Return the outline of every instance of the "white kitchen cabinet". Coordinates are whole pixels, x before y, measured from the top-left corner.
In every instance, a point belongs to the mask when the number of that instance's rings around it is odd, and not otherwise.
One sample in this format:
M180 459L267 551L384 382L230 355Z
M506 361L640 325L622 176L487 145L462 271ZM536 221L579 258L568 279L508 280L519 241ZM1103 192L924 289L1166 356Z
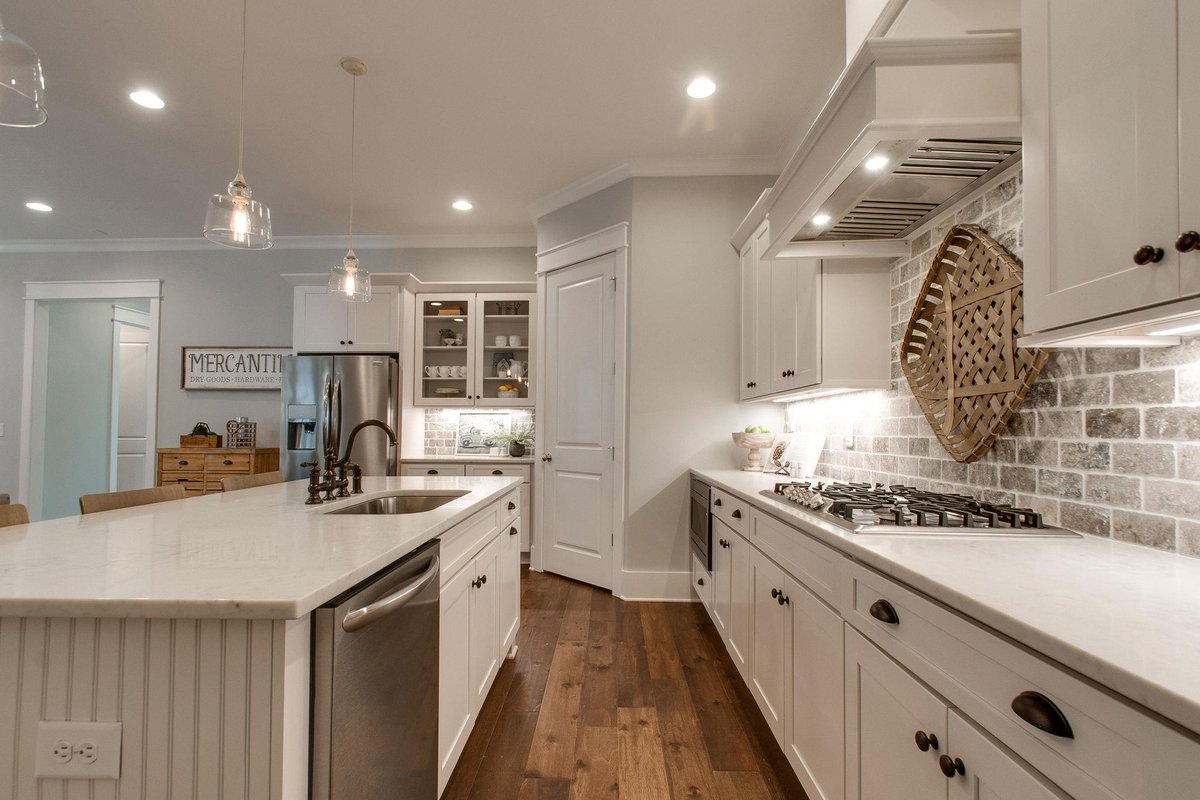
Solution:
M500 630L499 597L502 583L500 566L501 538L494 538L474 559L475 579L472 586L469 629L470 633L469 664L471 691L472 714L477 716L500 664Z
M692 551L691 556L691 568L692 588L702 604L711 614L713 594L713 581L712 576L698 555Z
M1161 305L1200 293L1200 250L1181 254L1174 244L1183 230L1200 230L1200 121L1192 99L1200 71L1191 42L1200 31L1200 16L1194 3L1175 0L1112 0L1102 3L1078 0L1024 0L1022 35L1024 174L1024 326L1026 333L1039 333L1120 315L1120 328L1162 317Z
M739 399L747 400L795 394L878 388L890 386L890 273L887 261L879 259L850 259L824 260L808 258L763 259L768 243L770 222L765 220L741 250L741 361Z
M298 286L294 288L293 319L293 349L299 353L370 352L379 353L393 353L400 351L400 294L398 286L374 286L371 300L365 303L350 303L329 292L324 285L316 286Z
M471 673L469 658L470 652L470 614L475 573L474 564L469 564L449 580L443 582L440 595L439 674L439 736L439 793L444 788L465 745L473 725Z
M845 793L844 623L840 615L804 587L798 587L789 594L792 627L790 664L791 668L791 688L785 752L811 800L843 800Z
M938 759L947 743L947 705L936 695L852 628L847 627L845 632L846 742L846 796L854 800L930 800L947 796L947 780L940 770ZM916 738L919 733L930 739L925 751L920 750Z
M536 330L536 299L532 293L462 293L458 294L417 294L417 318L415 322L415 339L414 405L421 406L532 407L535 399L532 370L536 356L532 335ZM501 375L496 365L501 358L510 363L519 361L521 365L515 372L511 367ZM510 387L516 394L501 392L502 387Z
M946 755L954 762L962 762L964 772L949 780L948 800L1070 800L1068 796L1050 784L1001 744L976 727L957 711L952 709L949 713L948 738L949 751Z
M782 744L786 741L786 725L791 679L792 632L791 615L786 598L801 591L798 585L771 560L756 551L751 555L752 593L751 607L752 621L752 655L750 661L750 689L777 740Z
M500 654L503 658L510 650L515 641L520 621L521 533L521 517L516 513L504 525L500 536L499 589L499 627Z
M747 680L749 673L748 661L751 630L751 565L750 560L751 548L745 539L721 520L713 518L713 599L711 615L743 680Z

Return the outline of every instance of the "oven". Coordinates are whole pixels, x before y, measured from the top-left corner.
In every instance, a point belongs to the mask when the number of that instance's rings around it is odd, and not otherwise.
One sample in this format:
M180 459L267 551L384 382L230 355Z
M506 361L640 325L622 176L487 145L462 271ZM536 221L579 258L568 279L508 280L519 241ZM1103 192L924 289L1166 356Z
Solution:
M694 477L691 479L690 500L690 526L689 531L691 549L700 559L706 570L711 572L712 568L711 557L711 547L710 486Z

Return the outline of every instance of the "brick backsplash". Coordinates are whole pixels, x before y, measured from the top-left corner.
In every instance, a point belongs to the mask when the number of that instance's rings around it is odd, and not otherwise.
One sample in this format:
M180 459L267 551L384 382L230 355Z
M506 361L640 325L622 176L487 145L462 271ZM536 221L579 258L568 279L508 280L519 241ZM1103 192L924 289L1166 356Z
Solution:
M424 455L429 456L447 456L456 454L458 430L458 416L461 409L455 408L425 408L424 441ZM472 411L488 411L498 413L506 413L510 415L512 428L527 427L533 428L535 415L532 409L508 409L504 408L492 409L479 408Z
M892 262L892 389L795 402L787 405L787 430L824 432L828 438L816 472L827 479L909 484L923 489L974 494L990 500L1035 508L1047 521L1081 531L1200 558L1200 336L1170 348L1050 349L1050 361L1008 427L984 458L972 465L955 463L936 440L899 368L899 348L912 307L932 258L947 229L955 222L978 223L1020 259L1022 244L1022 180L1018 172L913 241L910 254Z

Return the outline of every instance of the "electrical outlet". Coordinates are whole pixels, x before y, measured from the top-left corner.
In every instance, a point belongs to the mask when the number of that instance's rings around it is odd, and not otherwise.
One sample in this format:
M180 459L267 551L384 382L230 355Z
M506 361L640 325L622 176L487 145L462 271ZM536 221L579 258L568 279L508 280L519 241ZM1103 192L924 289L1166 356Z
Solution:
M4 423L0 423L0 437L3 437L5 434L5 425Z
M88 722L42 721L38 723L37 743L35 753L35 777L42 778L99 780L120 778L122 724L118 722Z
M855 445L854 437L851 435L844 436L843 445L844 449L849 450L853 450Z

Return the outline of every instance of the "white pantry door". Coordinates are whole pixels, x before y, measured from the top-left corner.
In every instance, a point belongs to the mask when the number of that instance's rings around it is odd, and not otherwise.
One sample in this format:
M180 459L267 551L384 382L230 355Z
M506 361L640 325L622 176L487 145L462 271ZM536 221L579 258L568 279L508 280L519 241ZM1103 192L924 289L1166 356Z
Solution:
M608 254L548 273L546 281L545 372L545 408L539 410L539 425L544 425L543 518L542 569L605 588L612 589L614 473L613 430L614 426L615 340L614 311L616 255Z

